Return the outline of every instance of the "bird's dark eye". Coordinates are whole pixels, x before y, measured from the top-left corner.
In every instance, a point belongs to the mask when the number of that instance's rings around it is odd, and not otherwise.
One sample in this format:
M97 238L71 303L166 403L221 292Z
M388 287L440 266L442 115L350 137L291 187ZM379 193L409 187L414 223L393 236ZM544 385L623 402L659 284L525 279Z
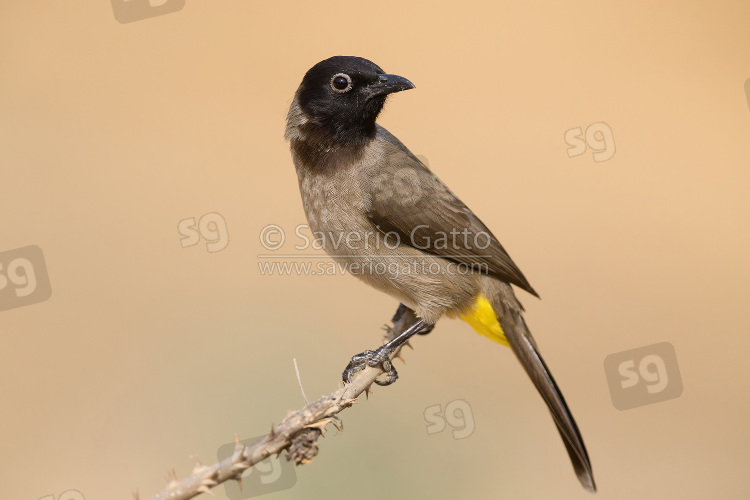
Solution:
M344 73L340 73L333 76L331 80L331 86L334 91L338 93L343 93L347 92L352 89L352 81L350 76Z

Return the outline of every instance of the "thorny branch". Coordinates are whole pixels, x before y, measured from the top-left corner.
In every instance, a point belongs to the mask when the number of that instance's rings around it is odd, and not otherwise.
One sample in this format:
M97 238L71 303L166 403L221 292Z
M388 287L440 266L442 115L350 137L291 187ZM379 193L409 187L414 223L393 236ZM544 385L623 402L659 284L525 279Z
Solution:
M354 404L358 396L369 389L377 377L383 373L382 369L369 366L356 374L351 383L331 394L309 404L299 411L289 411L286 417L263 438L248 446L243 445L235 435L235 450L231 457L210 466L197 463L190 476L180 481L173 469L169 475L169 481L164 490L153 496L148 500L186 500L195 497L228 480L242 481L241 476L245 470L274 454L279 455L287 449L287 460L294 460L297 465L310 462L318 453L317 439L321 436L330 422L341 431L342 426L337 414ZM413 311L401 306L392 320L393 325L387 328L387 338L392 339L403 331L416 320ZM393 357L400 357L398 350ZM137 491L134 499L139 500Z

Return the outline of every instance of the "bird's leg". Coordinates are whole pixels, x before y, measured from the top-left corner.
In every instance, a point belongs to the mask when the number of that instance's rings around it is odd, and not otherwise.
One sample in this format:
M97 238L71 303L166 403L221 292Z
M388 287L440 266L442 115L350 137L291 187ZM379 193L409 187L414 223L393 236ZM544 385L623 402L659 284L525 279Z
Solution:
M409 312L415 317L415 313L410 308L402 303L400 303L398 308L391 321L395 325L401 318L405 314ZM422 335L426 335L430 333L434 328L435 324L428 324L420 331L416 334Z
M386 374L386 379L382 381L375 380L375 383L382 386L386 386L392 384L399 377L390 359L391 354L409 340L409 338L426 328L430 328L434 325L430 325L421 319L417 319L411 325L389 342L374 351L368 350L353 357L342 374L343 380L347 383L351 382L352 376L357 372L363 369L367 366L376 367L381 367Z

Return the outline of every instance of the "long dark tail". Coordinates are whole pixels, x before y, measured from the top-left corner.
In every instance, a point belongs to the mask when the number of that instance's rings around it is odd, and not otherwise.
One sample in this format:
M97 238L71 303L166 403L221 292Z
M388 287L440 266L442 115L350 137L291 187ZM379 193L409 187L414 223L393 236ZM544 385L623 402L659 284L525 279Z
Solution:
M596 492L592 469L588 454L578 427L552 375L540 354L522 317L520 308L509 307L506 301L500 322L511 348L521 363L547 405L550 411L570 457L577 476L584 488L592 492Z

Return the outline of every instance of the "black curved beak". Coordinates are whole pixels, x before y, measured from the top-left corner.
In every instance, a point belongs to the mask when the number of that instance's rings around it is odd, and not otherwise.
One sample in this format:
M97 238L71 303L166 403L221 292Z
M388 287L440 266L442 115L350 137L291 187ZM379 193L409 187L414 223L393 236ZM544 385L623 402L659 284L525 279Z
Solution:
M378 82L367 86L370 96L376 96L385 95L401 91L415 88L415 85L405 78L397 75L388 74L379 75Z

